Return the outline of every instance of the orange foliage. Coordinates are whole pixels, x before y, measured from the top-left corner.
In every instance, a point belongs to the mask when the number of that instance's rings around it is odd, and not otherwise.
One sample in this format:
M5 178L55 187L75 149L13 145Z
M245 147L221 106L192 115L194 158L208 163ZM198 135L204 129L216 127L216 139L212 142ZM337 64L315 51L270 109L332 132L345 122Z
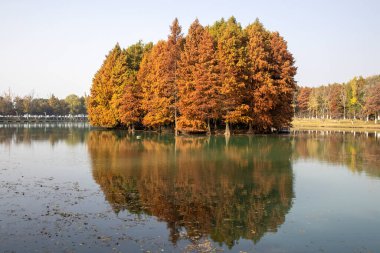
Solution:
M253 125L256 132L267 132L274 128L289 126L293 115L292 103L296 87L294 78L296 71L292 54L288 51L286 41L276 32L269 32L258 20L244 29L233 17L226 21L221 20L206 29L195 19L184 41L177 18L170 27L171 32L166 41L161 40L149 50L142 50L138 43L123 52L118 45L111 52L94 78L89 104L89 115L91 124L104 127L131 126L138 123L155 128L163 126L177 129L188 128L210 131L210 120L216 121L225 120L227 133L230 124ZM140 53L130 53L138 49ZM181 123L177 125L177 117Z
M187 35L184 48L179 62L178 75L178 89L179 100L178 107L181 113L179 129L189 128L194 129L205 130L206 122L213 118L216 119L220 114L220 105L221 101L219 75L219 69L217 64L213 42L212 38L208 31L202 27L197 19L191 26Z

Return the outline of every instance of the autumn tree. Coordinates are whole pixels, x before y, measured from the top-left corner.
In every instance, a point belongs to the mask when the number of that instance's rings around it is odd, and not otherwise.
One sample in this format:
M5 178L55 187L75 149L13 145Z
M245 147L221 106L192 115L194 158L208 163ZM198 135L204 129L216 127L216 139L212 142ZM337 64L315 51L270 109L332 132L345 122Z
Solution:
M321 117L322 119L330 117L329 116L329 99L328 101L330 90L328 86L323 86L319 88L320 94L318 101L321 113Z
M222 37L224 32L227 25L227 23L224 18L221 19L213 23L213 25L206 26L205 28L213 38L214 42L214 46L217 47L218 45L218 41L220 41L221 37Z
M24 114L25 112L24 107L23 98L19 96L16 96L14 99L14 106L15 112L17 116L20 115Z
M349 87L349 110L353 118L356 119L357 115L361 113L361 111L363 104L363 99L364 95L363 90L365 82L363 78L361 77L355 77L348 83Z
M41 98L36 98L32 100L31 107L31 111L30 113L34 115L48 115L50 107L49 107L47 99Z
M171 32L167 41L160 41L155 45L149 53L147 53L142 61L140 70L138 74L138 80L142 87L142 107L145 111L145 115L143 119L143 124L150 127L155 127L168 126L172 124L176 124L177 108L176 104L177 96L176 70L182 45L182 33L177 19L175 19L170 28Z
M11 115L14 113L13 102L13 97L11 92L10 89L6 92L4 92L3 96L0 96L0 115Z
M117 112L111 102L112 98L116 92L119 87L120 83L117 79L115 83L115 72L114 70L116 63L122 52L122 51L118 43L114 48L110 51L103 63L101 67L94 76L90 94L87 107L88 111L90 124L96 126L100 126L110 128L115 127L119 124Z
M32 105L33 97L34 95L32 91L30 94L23 97L23 105L24 111L27 115L27 117L29 117L29 113L30 114L32 110Z
M230 123L249 123L252 119L249 115L248 93L247 78L248 80L247 65L247 58L246 37L240 25L233 16L226 23L225 25L221 25L221 29L217 44L217 59L219 63L221 81L222 85L221 92L223 96L223 117L226 124L226 129L225 134L230 136Z
M287 43L281 35L277 32L270 33L271 62L272 67L271 72L271 78L273 81L269 83L274 85L274 97L272 97L273 103L273 108L269 111L272 118L272 124L269 126L278 129L282 127L290 127L294 113L294 109L292 105L293 97L296 90L296 83L294 79L297 69L294 65L295 61L292 54L289 51L287 47Z
M178 70L178 81L179 101L178 105L181 115L178 124L179 130L202 131L207 129L208 134L211 132L210 119L217 119L220 115L220 105L221 101L219 75L219 70L216 58L216 54L212 38L208 31L199 23L197 18L190 27L187 35L183 52L182 52Z
M330 113L330 118L341 118L342 114L343 114L342 105L340 94L341 90L340 84L339 84L336 83L329 86L330 91L327 97L329 111Z
M319 106L319 91L317 89L313 89L311 93L310 93L308 105L308 109L312 117L318 118Z
M294 111L292 104L296 88L294 77L296 70L293 57L288 50L286 41L276 32L270 32L257 20L244 30L233 16L226 21L222 19L205 28L197 20L191 25L185 44L177 18L170 27L170 33L166 41L162 40L147 50L143 48L141 42L124 51L117 44L106 58L102 66L94 78L88 105L89 116L91 124L106 127L129 126L133 128L134 124L141 121L144 126L152 128L171 127L184 129L203 130L211 131L210 122L224 120L226 127L225 135L230 135L230 124L248 125L250 131L267 132L274 128L289 126Z
M58 98L52 94L48 99L48 104L51 109L52 113L53 114L57 115L61 114L60 102Z
M301 87L298 94L296 99L297 101L297 108L298 116L300 117L304 117L307 115L309 106L308 105L310 94L312 90L311 88L307 87Z
M167 60L168 58L167 41L159 41L152 49L149 53L145 55L142 61L139 73L138 74L138 79L141 84L143 94L142 101L142 107L145 113L143 120L143 124L148 127L161 128L161 126L167 126L174 123L174 115L173 110L175 101L174 96L175 92L169 82L170 78L167 69Z
M143 55L151 46L149 43L146 47L140 40L139 42L129 47L122 52L115 66L115 77L118 83L117 87L118 87L112 98L112 105L116 111L121 124L128 127L133 132L135 128L135 124L139 122L142 118L141 99L141 85L137 81L137 74L139 70Z
M168 37L167 43L168 51L168 62L167 64L169 77L168 78L169 84L172 88L174 99L174 129L176 136L178 133L177 121L178 115L178 104L177 106L178 98L178 91L177 74L178 64L183 46L184 40L181 25L180 27L177 17L175 19L170 27L170 33Z
M374 115L375 121L375 123L377 123L379 112L380 114L380 82L379 82L368 89L367 95L366 97L365 106L367 113Z
M346 111L348 100L348 94L347 89L348 91L347 85L343 84L342 85L340 89L340 93L339 98L340 96L341 105L343 108L343 119L346 119L346 115L347 115Z

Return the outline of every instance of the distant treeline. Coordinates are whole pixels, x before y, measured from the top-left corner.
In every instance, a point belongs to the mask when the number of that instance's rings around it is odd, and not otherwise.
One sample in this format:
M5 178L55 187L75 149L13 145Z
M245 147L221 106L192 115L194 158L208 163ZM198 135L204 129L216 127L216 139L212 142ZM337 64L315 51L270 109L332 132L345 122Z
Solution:
M380 75L365 78L361 77L356 77L346 83L336 83L325 86L315 87L317 88L301 87L297 91L295 99L296 115L298 117L303 117L332 119L345 119L347 118L356 119L360 118L366 120L373 119L377 120L380 112Z
M185 38L177 19L172 23L168 39L146 44L139 42L125 49L120 48L119 43L110 51L101 67L94 76L88 106L89 121L92 125L110 128L119 127L129 127L132 131L136 124L151 129L169 128L187 132L210 132L212 128L225 127L225 133L229 134L231 124L252 132L266 132L290 125L294 112L292 105L296 85L294 78L296 71L292 54L288 51L287 42L276 32L269 31L257 20L244 28L232 17L226 21L222 19L209 26L204 27L196 19L191 25Z
M82 96L80 97L74 94L69 95L64 99L60 99L53 95L50 96L50 98L34 98L33 95L27 95L23 97L18 96L14 96L11 91L2 93L4 94L0 96L0 115L5 116L38 115L72 115L87 114L86 103L86 97Z

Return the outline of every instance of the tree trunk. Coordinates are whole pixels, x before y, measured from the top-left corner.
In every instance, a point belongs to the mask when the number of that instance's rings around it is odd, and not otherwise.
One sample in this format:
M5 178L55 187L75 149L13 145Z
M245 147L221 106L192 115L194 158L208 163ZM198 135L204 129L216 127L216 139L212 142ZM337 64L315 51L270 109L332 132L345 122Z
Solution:
M217 121L218 120L214 119L214 130L216 133L217 129Z
M346 107L344 105L344 110L343 117L345 121L346 118Z
M375 124L377 124L378 116L377 112L376 114L375 112Z
M226 122L226 126L224 135L226 136L230 136L231 135L230 131L229 124L230 123Z
M131 131L134 135L135 132L135 128L134 124L132 124Z
M177 109L175 106L175 121L174 130L175 136L178 136L177 121Z
M249 124L249 128L247 132L247 134L253 134L253 129L251 121Z
M210 119L208 117L207 122L207 135L211 135Z

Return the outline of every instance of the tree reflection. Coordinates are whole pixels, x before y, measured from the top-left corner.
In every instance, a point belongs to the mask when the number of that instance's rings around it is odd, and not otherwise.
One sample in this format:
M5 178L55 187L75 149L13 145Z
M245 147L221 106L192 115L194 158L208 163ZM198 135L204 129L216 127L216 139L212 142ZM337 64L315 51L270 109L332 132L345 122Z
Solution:
M88 125L83 123L77 124L42 124L31 125L25 124L11 125L4 127L0 127L0 144L7 145L17 145L21 144L25 145L30 145L34 142L49 142L53 146L62 141L69 145L76 145L85 142L86 136L88 132Z
M295 160L300 159L315 159L319 161L326 161L330 163L346 165L345 166L353 172L365 172L368 176L380 177L380 156L380 140L376 133L367 133L363 132L359 133L322 131L306 131L302 132L299 132L294 135L294 148L293 157Z
M139 140L135 136L113 131L90 131L88 138L88 147L92 163L94 180L100 185L108 201L116 213L125 210L137 214L142 213L154 216L167 223L172 243L176 243L184 230L190 238L198 238L208 236L215 242L224 243L231 247L241 238L257 241L268 231L275 231L285 221L285 216L291 207L293 195L293 178L290 159L291 151L289 139L284 139L261 137L235 137L230 139L227 146L224 137L182 137L151 135L146 134Z

